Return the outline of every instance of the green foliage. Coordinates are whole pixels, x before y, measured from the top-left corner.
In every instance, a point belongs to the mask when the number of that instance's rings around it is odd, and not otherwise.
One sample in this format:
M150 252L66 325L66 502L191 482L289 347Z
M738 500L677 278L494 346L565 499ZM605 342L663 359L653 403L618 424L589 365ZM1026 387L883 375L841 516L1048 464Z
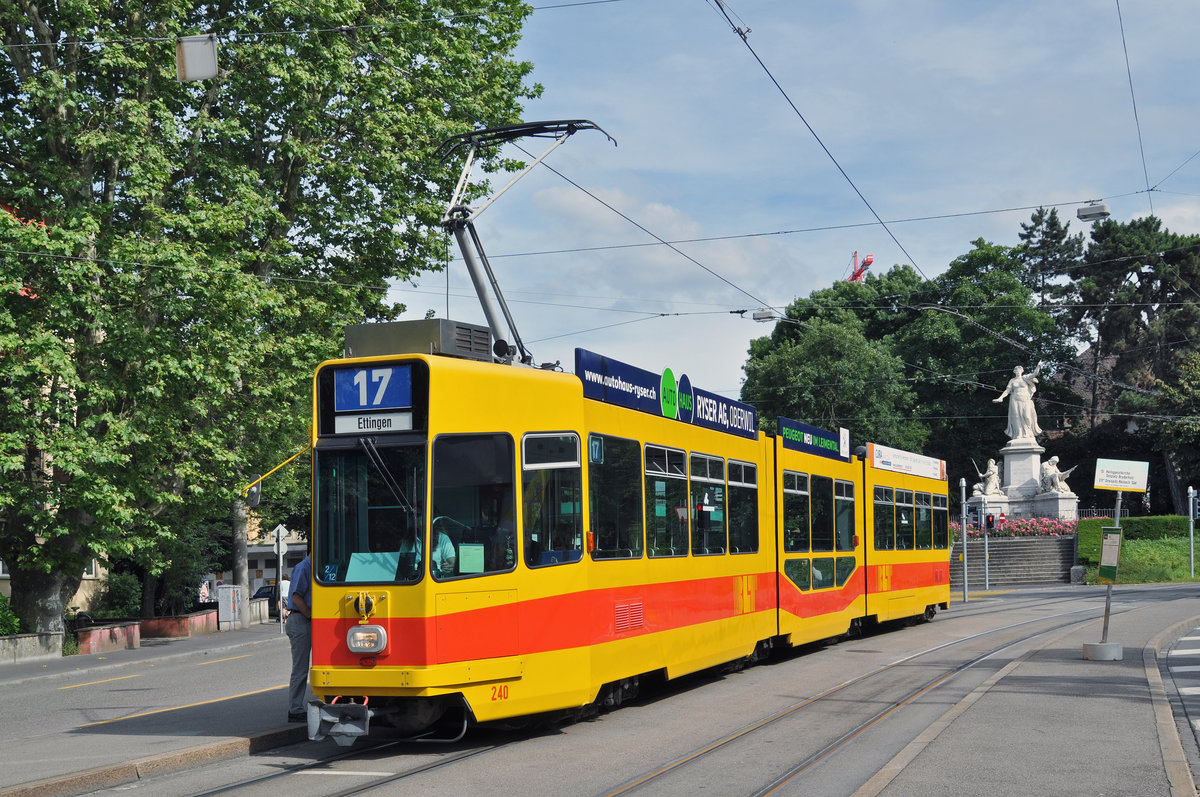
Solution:
M1189 542L1185 537L1153 540L1127 540L1123 542L1117 573L1117 584L1174 583L1196 581L1191 575ZM1096 564L1088 565L1085 577L1087 583L1098 583L1098 568Z
M91 613L96 617L115 618L134 618L141 615L142 587L140 580L132 574L119 572L110 572L107 577L104 588L98 597Z
M2 594L0 594L0 636L13 635L20 633L20 624L18 619L12 609L8 599Z
M1122 544L1121 567L1126 559L1125 546L1132 542L1168 541L1173 545L1182 540L1185 546L1188 542L1188 518L1181 516L1169 516L1137 517L1121 518ZM1078 521L1077 555L1080 565L1099 565L1104 528L1113 526L1112 518L1092 518Z
M339 353L343 325L397 316L404 307L383 303L389 283L437 266L444 249L439 217L456 179L458 164L443 163L432 154L441 139L476 127L518 121L521 100L541 91L523 84L532 66L512 59L528 6L517 0L494 0L485 12L466 0L444 2L336 0L299 6L261 1L193 5L172 0L146 7L83 0L47 5L0 4L6 44L0 54L0 198L13 212L0 212L0 304L0 541L0 555L11 569L16 612L41 630L61 621L60 607L91 556L135 563L152 578L175 579L180 518L224 516L250 473L263 473L305 445L311 411L309 378L315 363ZM205 83L175 80L174 37L215 29L221 30L221 75ZM483 169L496 168L495 153L483 153Z

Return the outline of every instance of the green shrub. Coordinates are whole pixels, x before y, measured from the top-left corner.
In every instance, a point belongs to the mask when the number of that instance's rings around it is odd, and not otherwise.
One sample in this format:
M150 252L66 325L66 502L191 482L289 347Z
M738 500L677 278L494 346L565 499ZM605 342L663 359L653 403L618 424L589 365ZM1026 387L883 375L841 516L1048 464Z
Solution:
M141 613L142 586L140 580L132 574L117 572L110 572L106 580L104 588L93 607L91 614L108 618L132 618L139 617Z
M4 595L0 594L0 636L15 635L20 632L19 621L12 609L9 601Z

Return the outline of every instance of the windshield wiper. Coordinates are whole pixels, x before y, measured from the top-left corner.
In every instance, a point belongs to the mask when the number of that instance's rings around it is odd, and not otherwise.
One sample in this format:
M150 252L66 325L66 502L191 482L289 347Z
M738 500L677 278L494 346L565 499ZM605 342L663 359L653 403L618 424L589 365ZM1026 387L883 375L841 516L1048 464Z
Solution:
M416 511L407 499L401 486L397 483L383 459L375 444L375 439L371 437L363 437L358 439L366 454L368 459L403 510L415 516Z

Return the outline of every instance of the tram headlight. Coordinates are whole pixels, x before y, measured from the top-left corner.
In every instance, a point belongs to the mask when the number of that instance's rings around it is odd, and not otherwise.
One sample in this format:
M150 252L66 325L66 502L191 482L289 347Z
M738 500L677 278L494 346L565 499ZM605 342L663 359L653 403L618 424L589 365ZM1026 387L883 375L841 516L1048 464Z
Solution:
M377 654L383 652L387 645L387 636L386 631L382 626L369 624L353 626L347 633L347 646L351 652L362 654Z

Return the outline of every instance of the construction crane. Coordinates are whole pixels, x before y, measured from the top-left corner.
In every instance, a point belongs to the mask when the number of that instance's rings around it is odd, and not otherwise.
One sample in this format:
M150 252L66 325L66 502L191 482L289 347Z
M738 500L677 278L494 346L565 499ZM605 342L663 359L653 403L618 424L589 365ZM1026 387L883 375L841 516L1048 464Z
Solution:
M874 256L869 254L865 256L860 264L858 260L858 254L856 250L852 256L851 273L847 280L851 282L861 282L867 270L874 261Z

